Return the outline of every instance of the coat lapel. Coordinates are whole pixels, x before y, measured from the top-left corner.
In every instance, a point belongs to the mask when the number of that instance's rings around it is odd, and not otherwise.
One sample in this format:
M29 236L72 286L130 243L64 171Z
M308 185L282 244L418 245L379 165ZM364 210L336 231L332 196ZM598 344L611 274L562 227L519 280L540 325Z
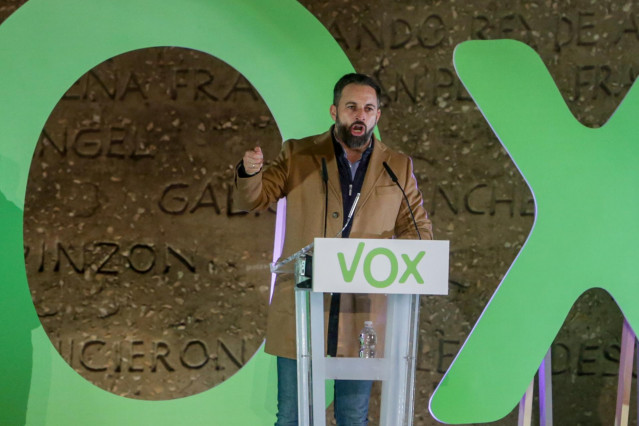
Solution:
M312 154L317 165L318 169L321 174L321 163L323 157L327 163L329 193L336 197L341 205L342 197L336 158L334 152L330 130L329 131L317 137L314 142L315 146L314 152Z
M321 172L321 159L325 158L327 163L329 196L333 197L337 200L337 204L341 211L342 201L340 179L333 147L330 130L314 139L314 145L310 153L313 158L317 168ZM381 143L376 137L375 142L362 187L355 215L364 207L371 197L379 181L385 173L382 163L390 160L390 155L386 146ZM348 212L343 213L345 216Z
M385 172L382 163L389 160L390 156L385 146L375 137L375 142L363 183L357 209L360 210L366 204L382 176Z

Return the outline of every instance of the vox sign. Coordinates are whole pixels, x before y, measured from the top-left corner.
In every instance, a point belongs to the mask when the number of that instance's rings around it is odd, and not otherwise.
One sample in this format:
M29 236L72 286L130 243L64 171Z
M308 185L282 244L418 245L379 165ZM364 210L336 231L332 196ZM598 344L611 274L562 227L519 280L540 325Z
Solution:
M313 266L313 291L326 292L405 294L420 294L443 295L448 293L449 241L413 240L317 238L314 245Z

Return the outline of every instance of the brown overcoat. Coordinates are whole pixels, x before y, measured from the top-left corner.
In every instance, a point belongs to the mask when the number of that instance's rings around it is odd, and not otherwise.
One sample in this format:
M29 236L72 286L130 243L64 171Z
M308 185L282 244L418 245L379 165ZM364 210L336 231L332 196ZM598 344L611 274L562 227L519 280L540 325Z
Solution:
M326 159L328 172L328 188L327 237L335 237L343 225L342 199L338 170L330 131L320 135L285 142L277 159L256 175L244 178L236 177L236 207L247 211L266 208L282 197L286 197L286 226L282 260L311 243L315 237L322 237L324 229L324 184L321 177L321 158ZM350 234L351 238L418 238L407 207L400 190L392 181L381 164L386 161L398 178L399 182L405 190L423 239L432 239L432 229L413 173L412 162L408 156L394 151L375 139ZM365 320L372 320L378 335L378 351L382 350L385 325L385 295L359 295L343 294L340 306L340 323L338 345L338 356L358 356L357 336ZM280 276L277 280L268 314L265 351L274 355L296 359L296 342L294 284L291 276Z

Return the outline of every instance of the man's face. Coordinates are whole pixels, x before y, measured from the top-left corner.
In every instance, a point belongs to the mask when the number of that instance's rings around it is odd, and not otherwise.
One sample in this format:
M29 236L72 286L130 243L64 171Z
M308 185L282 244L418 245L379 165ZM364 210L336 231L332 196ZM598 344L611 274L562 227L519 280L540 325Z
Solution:
M336 137L348 147L354 149L364 146L370 141L372 133L380 116L381 112L378 106L378 102L375 90L371 87L367 85L353 84L348 84L342 91L341 97L337 106L331 105L330 110L331 116L335 122Z

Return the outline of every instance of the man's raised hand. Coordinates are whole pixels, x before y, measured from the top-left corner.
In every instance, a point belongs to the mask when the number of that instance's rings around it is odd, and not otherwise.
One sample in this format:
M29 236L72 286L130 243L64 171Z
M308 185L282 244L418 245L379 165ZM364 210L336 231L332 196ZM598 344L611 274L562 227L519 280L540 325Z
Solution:
M257 146L251 150L246 151L243 157L243 165L245 170L248 175L253 175L259 172L263 166L264 160L263 154L261 148Z

